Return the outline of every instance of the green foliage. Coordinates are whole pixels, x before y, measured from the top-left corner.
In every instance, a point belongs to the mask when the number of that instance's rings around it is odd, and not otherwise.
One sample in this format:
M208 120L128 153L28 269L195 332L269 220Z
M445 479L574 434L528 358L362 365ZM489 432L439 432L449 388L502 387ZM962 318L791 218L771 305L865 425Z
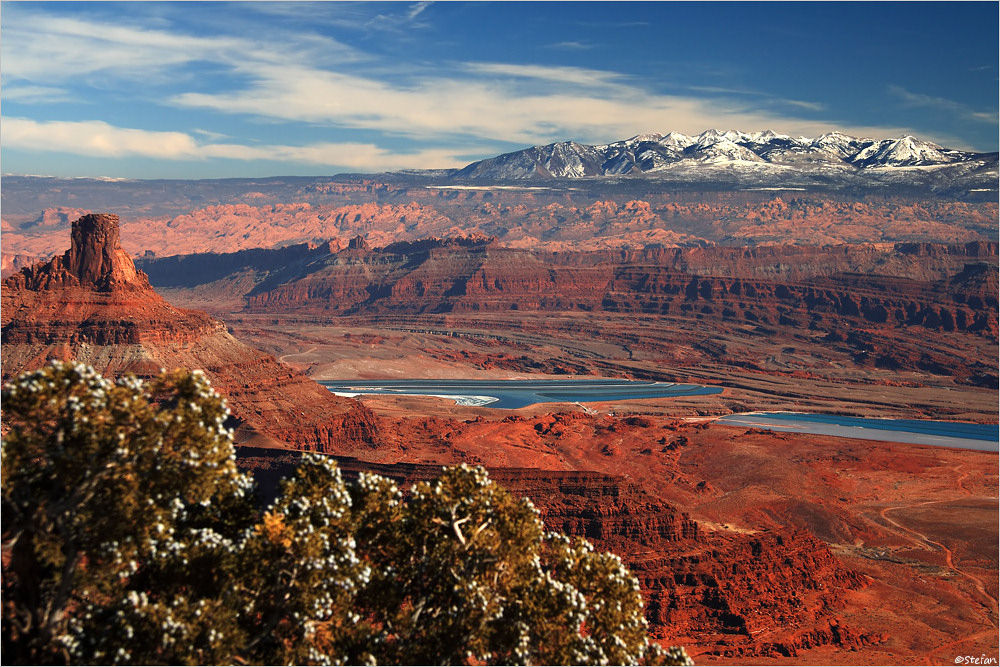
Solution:
M250 480L237 471L224 403L200 373L167 372L146 385L129 377L112 384L84 366L55 363L6 385L3 392L3 539L11 554L3 576L3 661L8 663L205 664L246 663L277 664L574 664L685 663L683 650L664 652L647 641L637 581L614 555L595 552L586 541L546 532L530 501L512 498L480 468L457 466L403 494L390 479L364 474L347 486L331 458L307 454L273 503L261 512L253 502Z
M12 549L3 582L4 659L19 662L134 660L167 661L209 661L220 653L199 646L193 635L210 633L212 619L190 620L193 591L210 600L224 583L213 569L233 546L225 536L252 517L248 480L236 470L230 431L224 428L225 405L200 373L168 373L145 386L129 377L113 384L83 365L56 364L23 376L3 389L2 406L7 434L2 445L3 539ZM162 637L147 644L131 641L144 626ZM136 605L138 594L156 592Z

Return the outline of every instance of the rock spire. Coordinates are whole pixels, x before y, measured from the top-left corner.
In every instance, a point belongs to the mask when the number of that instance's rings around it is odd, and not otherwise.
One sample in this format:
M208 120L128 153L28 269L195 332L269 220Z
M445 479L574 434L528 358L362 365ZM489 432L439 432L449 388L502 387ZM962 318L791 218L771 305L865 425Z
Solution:
M104 292L120 290L150 289L147 276L136 268L131 258L119 245L119 216L108 213L92 213L83 216L72 223L71 246L62 256L57 256L47 263L26 268L6 280L5 285L9 287L32 290L52 289L58 287L81 286Z

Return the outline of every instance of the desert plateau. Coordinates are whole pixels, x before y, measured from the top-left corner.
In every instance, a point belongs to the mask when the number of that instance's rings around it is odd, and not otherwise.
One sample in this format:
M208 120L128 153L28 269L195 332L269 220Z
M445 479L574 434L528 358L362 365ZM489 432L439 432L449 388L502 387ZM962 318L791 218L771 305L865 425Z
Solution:
M531 664L553 654L572 664L841 665L997 665L1000 660L1000 208L997 141L997 3L383 3L4 3L1 350L4 408L4 661L185 664L376 664ZM27 448L45 445L60 456L106 449L115 462L62 471ZM49 474L82 473L80 490L43 502L23 490ZM429 562L443 563L444 594L402 593L438 585ZM36 580L62 604L45 606L29 588ZM138 519L108 528L102 507ZM132 402L86 416L112 394ZM31 421L64 399L67 416ZM73 396L30 403L58 390Z
M631 248L525 249L479 232L370 246L360 217L350 239L223 252L129 258L118 238L119 229L162 226L184 248L186 228L204 237L217 222L207 217L195 228L175 227L173 220L120 223L117 215L86 215L71 224L71 250L47 263L25 268L4 280L4 378L58 356L83 360L106 374L149 373L168 363L202 367L231 404L241 465L271 484L293 464L297 450L334 455L347 475L373 470L408 484L431 477L439 465L480 464L512 491L532 498L550 527L582 536L622 557L641 582L652 636L668 645L682 644L698 663L939 663L962 641L995 651L997 545L996 452L816 435L719 423L720 416L760 411L789 411L872 418L996 424L997 245L966 224L965 243L901 240L827 245L716 243ZM522 380L601 377L702 385L722 392L661 398L542 402L511 410L420 395L369 394L340 399L316 383L415 379Z

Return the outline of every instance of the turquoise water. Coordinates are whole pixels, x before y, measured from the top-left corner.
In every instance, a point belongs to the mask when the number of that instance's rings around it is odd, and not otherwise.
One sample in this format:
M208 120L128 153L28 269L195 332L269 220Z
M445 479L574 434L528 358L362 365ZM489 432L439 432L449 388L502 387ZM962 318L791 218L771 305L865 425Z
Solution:
M647 381L637 381L596 378L563 380L388 380L357 382L320 382L331 391L340 395L383 394L434 396L454 399L457 404L487 406L494 408L517 409L538 403L555 402L592 402L719 394L723 388L692 384L681 384Z
M721 424L766 428L773 430L867 439L872 440L975 449L986 451L999 451L1000 426L992 425L928 420L880 419L787 412L771 413L751 413L726 416L716 421Z
M721 394L723 387L688 384L596 378L578 378L562 380L397 380L321 382L330 391L339 395L379 394L433 396L451 399L461 405L516 409L539 403L556 402L577 403ZM998 451L1000 426L931 420L877 419L788 412L732 414L718 419L718 423L775 430L885 441Z

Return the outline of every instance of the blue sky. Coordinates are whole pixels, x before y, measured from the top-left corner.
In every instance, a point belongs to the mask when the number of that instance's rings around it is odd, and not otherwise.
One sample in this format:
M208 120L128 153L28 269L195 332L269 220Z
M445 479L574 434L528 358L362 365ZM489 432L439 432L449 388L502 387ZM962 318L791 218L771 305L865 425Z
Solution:
M390 3L206 2L5 2L0 17L0 67L3 116L0 124L3 173L140 178L207 178L310 175L461 166L475 160L532 145L567 140L600 144L647 132L696 134L710 128L776 132L813 137L834 129L858 136L891 137L909 134L955 148L996 152L998 140L998 2L781 3L649 2L394 2Z

